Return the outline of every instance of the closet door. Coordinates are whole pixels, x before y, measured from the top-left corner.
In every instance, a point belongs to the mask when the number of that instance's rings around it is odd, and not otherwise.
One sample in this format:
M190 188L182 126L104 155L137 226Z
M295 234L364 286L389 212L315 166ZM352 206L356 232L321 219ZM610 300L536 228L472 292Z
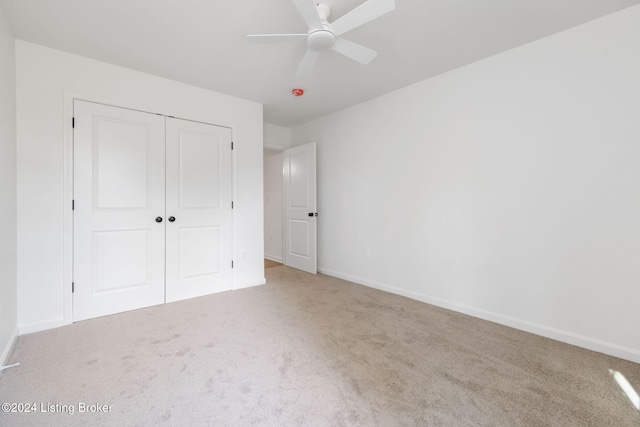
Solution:
M232 283L232 184L231 129L173 118L167 118L166 125L166 192L167 196L166 203L166 301L170 302L232 289Z
M76 321L163 303L165 288L165 118L161 116L81 101L74 101L74 286L73 317Z

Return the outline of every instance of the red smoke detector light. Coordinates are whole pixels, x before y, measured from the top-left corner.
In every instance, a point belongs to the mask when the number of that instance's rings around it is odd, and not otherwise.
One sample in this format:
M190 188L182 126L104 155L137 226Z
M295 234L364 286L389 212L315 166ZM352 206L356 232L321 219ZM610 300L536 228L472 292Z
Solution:
M297 97L302 96L304 94L304 90L299 88L296 88L292 90L292 94Z

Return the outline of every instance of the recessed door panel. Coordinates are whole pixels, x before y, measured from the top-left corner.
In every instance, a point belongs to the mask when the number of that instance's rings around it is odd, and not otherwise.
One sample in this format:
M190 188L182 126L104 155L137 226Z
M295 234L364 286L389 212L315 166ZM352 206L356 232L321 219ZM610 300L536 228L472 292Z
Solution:
M221 163L221 149L220 136L204 133L185 130L180 130L179 134L180 154L180 209L193 209L220 208Z
M290 235L290 254L296 256L308 258L310 256L309 239L310 230L309 229L309 221L305 220L292 220L289 222L290 228L289 237Z
M166 292L168 302L232 289L231 243L232 229L231 186L231 129L177 119L167 118L167 217L175 220L166 224L167 253Z
M105 231L94 233L93 257L94 289L92 294L97 295L106 292L120 291L129 288L149 286L149 267L147 262L149 258L149 238L150 230Z
M220 273L220 227L189 227L180 229L180 252L179 256L180 272L180 280L199 278L214 275Z
M309 165L311 153L304 151L303 152L293 153L289 156L289 166L291 179L289 180L290 192L290 207L295 208L309 208L310 204L310 192L308 187L310 170Z
M81 101L74 101L75 128L74 133L74 279L73 317L76 321L163 303L164 299L164 254L165 238L164 222L156 222L156 218L165 219L165 134L163 117L151 114Z
M150 139L151 135L148 125L130 121L98 116L94 118L93 153L93 160L94 206L98 209L119 209L148 208L148 160Z

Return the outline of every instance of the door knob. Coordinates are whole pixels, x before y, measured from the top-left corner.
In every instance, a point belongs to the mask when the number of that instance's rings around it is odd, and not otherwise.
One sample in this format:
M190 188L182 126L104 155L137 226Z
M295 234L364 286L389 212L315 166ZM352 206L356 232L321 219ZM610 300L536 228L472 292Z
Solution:
M174 216L170 216L168 219L169 222L174 222L176 220Z
M311 217L317 217L318 215L318 213L315 213L312 212L308 213L308 216Z
M161 223L163 220L163 218L158 216L158 217L155 218L155 220L157 223Z

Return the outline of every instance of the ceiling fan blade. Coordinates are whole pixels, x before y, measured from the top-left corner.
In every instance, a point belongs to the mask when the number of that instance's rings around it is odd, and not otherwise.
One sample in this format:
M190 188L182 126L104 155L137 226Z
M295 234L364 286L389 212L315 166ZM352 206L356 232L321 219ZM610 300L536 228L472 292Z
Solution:
M273 43L288 42L305 40L309 36L306 34L259 34L257 35L247 35L247 40L251 43Z
M320 52L309 48L298 68L296 73L301 75L308 74L312 71L319 56Z
M337 38L331 49L364 65L369 63L377 56L377 52L373 50L363 46L341 38Z
M322 22L318 13L315 0L293 0L300 14L308 26L310 30L315 29L322 29Z
M377 18L395 9L395 0L369 0L341 17L331 24L334 35L338 36Z

